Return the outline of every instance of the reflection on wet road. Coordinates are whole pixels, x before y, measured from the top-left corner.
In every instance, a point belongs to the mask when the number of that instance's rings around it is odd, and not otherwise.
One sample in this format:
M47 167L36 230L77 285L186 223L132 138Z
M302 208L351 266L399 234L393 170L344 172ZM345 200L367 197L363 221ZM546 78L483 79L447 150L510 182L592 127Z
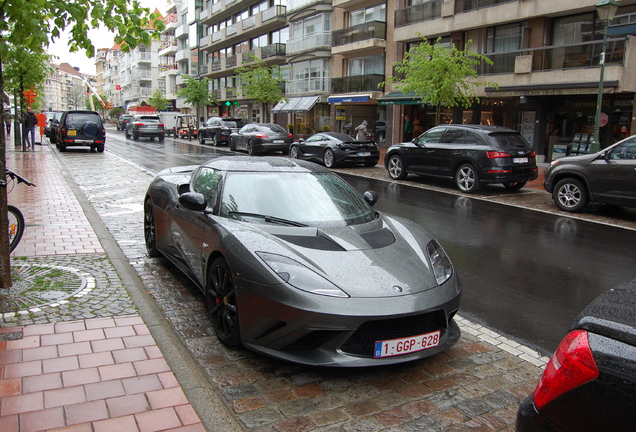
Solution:
M636 231L475 199L470 197L415 188L403 184L342 174L360 192L373 189L380 195L375 209L417 221L438 238L449 254L460 274L464 287L461 314L469 318L547 354L553 351L573 320L584 307L599 294L623 282L636 278ZM168 139L163 143L142 139L138 141L126 140L121 132L109 130L107 149L151 171L157 172L166 167L199 164L217 156L234 154L226 146L217 148L199 145L196 141Z

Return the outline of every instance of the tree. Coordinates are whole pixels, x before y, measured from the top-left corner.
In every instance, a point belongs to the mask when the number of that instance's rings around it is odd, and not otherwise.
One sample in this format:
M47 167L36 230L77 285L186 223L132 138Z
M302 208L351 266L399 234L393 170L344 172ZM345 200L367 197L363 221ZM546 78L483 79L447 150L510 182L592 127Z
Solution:
M209 91L209 79L200 79L194 78L188 75L181 75L186 84L186 86L177 90L177 96L185 99L184 102L193 105L195 108L197 116L202 106L218 104L219 102L215 95Z
M148 103L152 106L158 111L164 111L168 109L171 105L170 101L165 97L165 93L160 89L158 88L153 91L152 96L148 99Z
M109 112L109 117L115 119L117 119L121 114L125 113L125 110L123 108L119 107L113 107Z
M467 109L474 101L479 101L475 91L477 86L486 86L498 88L498 84L490 82L482 82L474 81L478 74L475 68L483 62L490 65L494 64L490 59L480 54L467 50L472 41L468 41L462 51L453 45L450 49L440 43L442 38L437 39L436 43L432 44L418 32L417 35L423 39L422 43L411 48L405 55L403 60L395 64L395 71L403 75L403 77L390 76L387 80L395 83L397 89L405 93L413 93L424 103L428 103L437 107L436 114L436 124L440 123L441 106L451 107L462 106ZM384 86L385 82L379 85Z
M239 84L242 89L243 98L253 99L259 102L274 105L282 100L288 100L285 97L283 84L286 82L283 77L280 67L276 66L268 66L266 62L249 53L253 63L237 69Z
M70 29L69 51L74 52L84 48L89 57L94 57L95 49L88 36L89 29L103 27L102 29L116 33L115 42L121 44L122 50L126 51L140 43L146 45L150 44L152 38L158 38L160 31L165 28L159 14L151 13L149 9L142 8L137 0L85 0L81 2L69 2L65 0L14 0L0 2L0 94L4 94L5 87L3 65L21 62L21 58L15 54L16 47L21 47L25 52L40 55L44 54L49 42L59 37L64 29ZM12 286L10 274L10 263L8 243L7 198L6 188L0 186L0 288L8 288ZM0 179L5 179L6 157L5 133L0 133ZM4 100L0 97L0 112L4 112Z

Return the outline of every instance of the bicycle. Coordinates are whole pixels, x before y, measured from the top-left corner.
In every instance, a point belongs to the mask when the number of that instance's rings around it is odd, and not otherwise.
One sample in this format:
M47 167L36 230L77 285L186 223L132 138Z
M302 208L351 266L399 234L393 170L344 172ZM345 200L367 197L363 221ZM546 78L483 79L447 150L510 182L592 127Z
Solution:
M21 239L25 229L25 221L22 212L16 207L12 205L7 205L8 211L8 220L9 240L10 252L13 251ZM23 183L29 186L37 187L36 185L25 178L6 168L6 176L10 178L10 181L0 180L0 186L7 187L12 184L12 182L17 180L18 183ZM6 192L10 192L12 189Z

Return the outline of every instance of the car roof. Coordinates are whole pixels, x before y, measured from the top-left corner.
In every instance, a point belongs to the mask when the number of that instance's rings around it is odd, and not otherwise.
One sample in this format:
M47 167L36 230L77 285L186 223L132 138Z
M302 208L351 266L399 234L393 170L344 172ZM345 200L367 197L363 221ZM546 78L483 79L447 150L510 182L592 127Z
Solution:
M442 124L434 127L435 128L443 127L448 128L466 129L473 130L480 130L486 133L504 132L513 133L519 133L513 129L507 127L491 125L462 124Z
M261 157L245 156L227 156L213 159L201 165L204 166L224 171L245 172L286 172L309 173L333 173L321 165L306 161L272 156Z

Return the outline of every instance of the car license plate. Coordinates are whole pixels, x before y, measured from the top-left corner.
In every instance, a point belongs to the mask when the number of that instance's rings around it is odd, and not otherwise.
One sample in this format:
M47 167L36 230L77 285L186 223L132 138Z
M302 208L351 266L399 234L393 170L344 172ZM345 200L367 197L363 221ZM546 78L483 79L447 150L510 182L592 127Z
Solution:
M273 143L277 144L281 144L284 143L284 140L273 140Z
M528 163L528 158L513 158L513 163Z
M439 346L441 331L437 331L407 338L389 340L387 341L375 341L374 358L379 358L407 354Z
M369 152L361 152L357 153L357 156L360 157L366 157L371 156L371 153Z
M76 130L68 130L68 136L76 136L77 134Z

